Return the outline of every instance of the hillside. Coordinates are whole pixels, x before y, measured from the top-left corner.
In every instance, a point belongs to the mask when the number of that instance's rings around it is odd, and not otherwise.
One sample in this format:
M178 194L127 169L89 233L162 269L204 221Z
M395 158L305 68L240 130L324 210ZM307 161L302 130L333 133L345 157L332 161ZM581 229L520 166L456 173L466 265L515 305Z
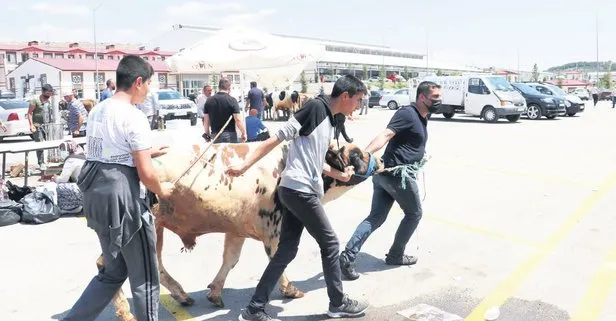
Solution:
M571 70L577 70L589 72L593 72L597 70L597 62L584 61L580 62L573 62L549 68L545 71L552 72L563 72ZM608 65L611 63L608 61L599 61L599 71L607 71Z

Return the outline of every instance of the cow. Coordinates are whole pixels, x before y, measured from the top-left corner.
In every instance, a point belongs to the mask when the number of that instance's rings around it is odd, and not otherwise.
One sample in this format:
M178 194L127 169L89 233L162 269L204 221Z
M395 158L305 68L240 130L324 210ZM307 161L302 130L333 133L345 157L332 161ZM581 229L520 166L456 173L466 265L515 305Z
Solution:
M289 119L290 115L297 111L297 107L299 102L300 95L296 90L290 91L292 92L282 90L277 96L278 100L274 102L274 112L277 117L279 110L283 112L284 119Z
M266 104L264 107L264 113L263 118L265 119L269 119L273 120L274 118L272 115L272 109L274 105L272 95L272 93L269 93L265 95Z
M189 306L195 302L166 270L162 260L163 232L165 228L179 236L184 245L181 251L190 251L196 246L196 237L210 233L225 233L223 262L216 276L209 285L208 300L218 307L224 307L222 292L228 274L238 262L245 239L251 238L262 242L267 256L271 259L277 250L281 225L281 205L277 197L276 189L280 181L280 174L284 168L289 144L284 141L239 177L233 178L224 173L225 169L232 164L243 161L247 155L253 152L259 143L228 144L224 143L212 145L204 154L205 145L198 145L170 148L168 153L153 160L161 181L173 181L181 176L170 198L160 200L152 208L152 213L156 217L155 224L157 240L156 244L161 284L169 290L173 298L182 305ZM377 158L351 143L338 149L333 142L326 154L326 163L342 172L346 166L353 166L356 173L348 182L342 182L323 175L324 187L323 203L333 201L368 178L372 174L383 171L383 165ZM133 320L125 297L121 289L112 300L118 317L124 321ZM293 285L284 273L279 280L279 289L285 298L301 298L305 294ZM196 164L182 176L192 162ZM102 263L101 256L98 263Z

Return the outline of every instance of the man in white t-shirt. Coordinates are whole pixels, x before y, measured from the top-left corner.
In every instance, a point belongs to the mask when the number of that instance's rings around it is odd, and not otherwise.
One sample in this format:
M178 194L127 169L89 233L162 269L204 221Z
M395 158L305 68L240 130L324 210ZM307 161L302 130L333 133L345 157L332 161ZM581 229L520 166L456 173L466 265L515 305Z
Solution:
M89 114L87 125L87 157L78 179L78 185L83 194L83 209L89 227L95 230L102 248L104 267L91 281L81 296L63 320L94 320L106 307L128 277L130 281L136 320L158 321L159 277L155 244L156 240L153 218L149 206L141 190L141 183L160 198L168 198L173 190L172 184L159 182L158 175L152 164L152 158L164 154L164 148L152 148L151 132L147 117L134 106L143 102L148 92L153 70L148 62L135 55L127 55L119 62L116 72L116 91L114 95L100 103Z
M210 96L212 96L212 86L208 85L203 86L202 94L201 92L197 98L197 114L199 118L203 118L203 108L205 107L205 103Z

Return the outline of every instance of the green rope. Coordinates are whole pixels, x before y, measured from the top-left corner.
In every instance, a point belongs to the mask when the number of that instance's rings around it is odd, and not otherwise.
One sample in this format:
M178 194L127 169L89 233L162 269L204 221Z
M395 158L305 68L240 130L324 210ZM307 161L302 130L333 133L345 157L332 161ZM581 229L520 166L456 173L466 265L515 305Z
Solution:
M417 176L424 166L429 158L429 156L425 156L422 160L409 164L400 165L385 169L391 171L393 175L401 177L401 186L403 190L406 190L406 185L407 179L411 179L416 180Z

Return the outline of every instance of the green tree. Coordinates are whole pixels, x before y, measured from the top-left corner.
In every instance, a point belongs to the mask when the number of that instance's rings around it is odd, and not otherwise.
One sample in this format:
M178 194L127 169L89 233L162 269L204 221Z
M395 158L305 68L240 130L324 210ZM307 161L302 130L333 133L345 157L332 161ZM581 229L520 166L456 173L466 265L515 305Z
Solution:
M607 65L605 74L601 77L600 82L601 87L605 88L610 89L612 88L611 73L611 66L612 64L610 60Z
M386 73L386 70L384 65L381 65L381 67L379 71L379 89L382 90L384 89Z
M539 74L538 65L535 63L532 70L532 78L534 82L538 82L539 80Z
M438 69L436 72L436 76L443 76L444 75L442 71L443 70Z
M365 64L364 63L362 70L363 68L363 76L364 80L368 80L369 79L368 74L368 66Z
M408 68L406 65L403 70L403 77L408 80L409 78L409 73Z
M307 93L308 87L307 79L306 78L305 71L302 71L301 74L300 83L301 81L301 93Z

